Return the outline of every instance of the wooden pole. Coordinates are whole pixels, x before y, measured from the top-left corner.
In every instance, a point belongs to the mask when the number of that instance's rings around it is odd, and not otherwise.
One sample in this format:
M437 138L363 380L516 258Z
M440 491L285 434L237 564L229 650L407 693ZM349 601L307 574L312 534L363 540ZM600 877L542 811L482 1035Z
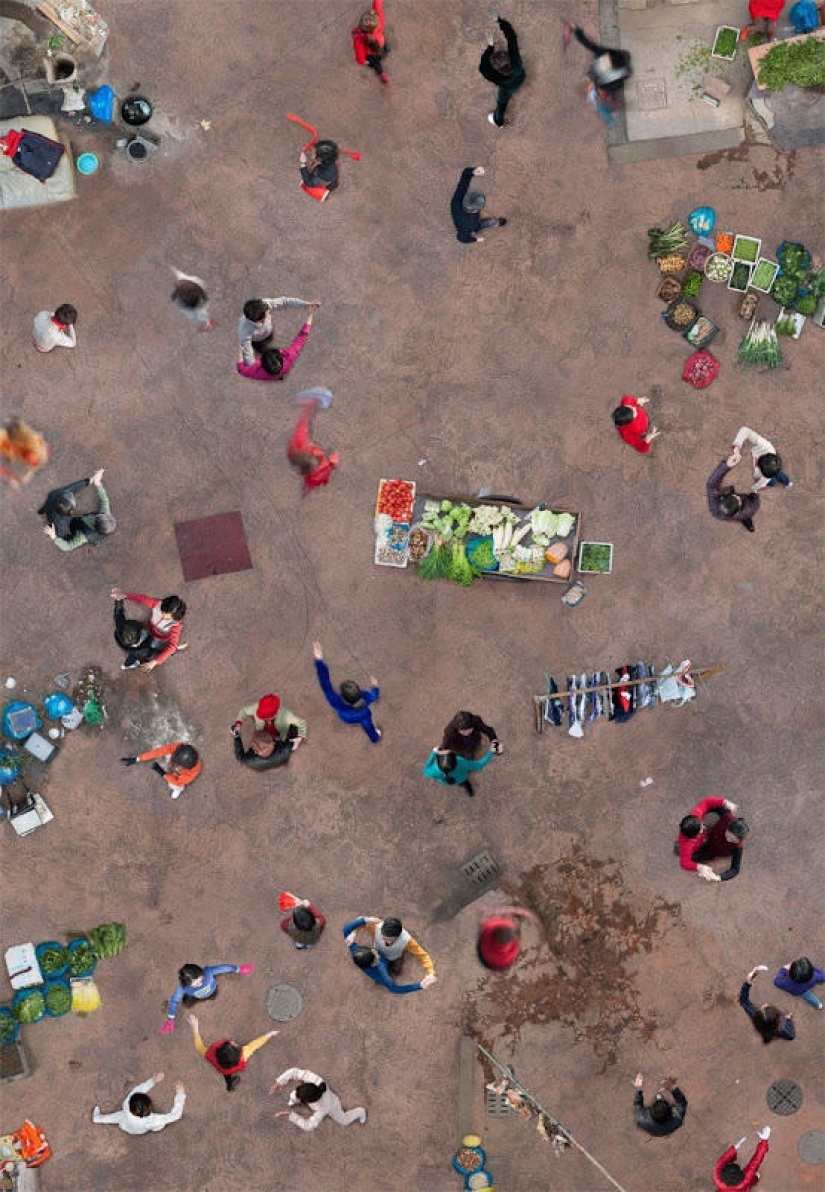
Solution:
M595 692L610 691L619 685L618 680L608 685L602 684L590 686L580 687L570 691L565 690L550 694L549 693L533 697L537 731L542 732L543 716L543 709L546 704L555 699L566 699ZM701 682L725 669L723 665L715 665L704 669L700 668L689 672L695 682ZM639 679L629 680L621 685L626 687L637 686L647 683L655 684L662 678L676 678L679 672L671 672L667 675L657 675Z

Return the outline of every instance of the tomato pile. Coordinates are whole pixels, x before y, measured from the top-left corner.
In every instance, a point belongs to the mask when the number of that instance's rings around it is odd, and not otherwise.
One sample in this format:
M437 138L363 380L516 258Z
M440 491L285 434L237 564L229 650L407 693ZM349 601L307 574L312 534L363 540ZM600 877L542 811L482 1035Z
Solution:
M378 514L388 514L394 522L409 523L412 515L414 488L412 484L401 479L383 481L379 491L377 510Z

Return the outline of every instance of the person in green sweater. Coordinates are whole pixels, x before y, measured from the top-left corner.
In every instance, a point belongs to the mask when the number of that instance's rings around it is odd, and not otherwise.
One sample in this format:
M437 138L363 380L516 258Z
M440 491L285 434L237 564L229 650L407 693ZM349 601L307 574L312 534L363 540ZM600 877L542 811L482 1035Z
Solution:
M71 551L88 544L98 545L100 539L113 533L116 528L116 521L111 512L109 499L101 480L103 469L93 474L86 483L95 489L97 496L97 512L72 517L68 524L69 538L59 534L56 526L50 521L42 530L62 552Z
M449 750L434 747L423 769L424 776L446 785L461 785L466 791L469 797L473 797L475 792L469 777L470 772L483 769L501 750L500 744L496 741L491 743L491 749L477 761L463 757Z

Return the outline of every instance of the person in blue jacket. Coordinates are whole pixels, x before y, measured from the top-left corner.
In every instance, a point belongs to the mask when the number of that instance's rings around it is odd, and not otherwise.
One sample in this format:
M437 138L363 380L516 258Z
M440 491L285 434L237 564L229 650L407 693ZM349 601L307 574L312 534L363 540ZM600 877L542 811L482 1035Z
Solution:
M192 963L186 963L178 972L179 983L170 999L165 1023L161 1029L161 1033L166 1034L174 1031L175 1017L178 1006L182 1000L187 1007L196 1001L207 1000L216 996L218 991L216 977L226 973L246 975L254 970L254 964L235 965L231 964L221 964L203 967Z
M477 761L463 757L451 751L438 748L433 749L423 769L424 776L448 785L461 785L466 791L469 797L473 797L475 792L468 775L473 771L481 770L502 750L498 741L492 741L490 750Z
M336 712L340 720L347 724L360 724L373 744L379 742L382 736L381 730L373 724L371 705L378 700L380 693L377 678L370 676L371 687L369 691L362 690L354 680L344 680L340 685L337 693L330 682L329 668L323 658L321 643L317 640L313 644L316 672L320 686L329 704Z
M374 948L357 944L355 932L357 928L363 926L367 921L361 917L346 924L342 929L353 963L369 978L390 992L397 994L406 994L429 988L437 979L434 973L425 975L419 982L401 985L395 982L389 974L389 962Z

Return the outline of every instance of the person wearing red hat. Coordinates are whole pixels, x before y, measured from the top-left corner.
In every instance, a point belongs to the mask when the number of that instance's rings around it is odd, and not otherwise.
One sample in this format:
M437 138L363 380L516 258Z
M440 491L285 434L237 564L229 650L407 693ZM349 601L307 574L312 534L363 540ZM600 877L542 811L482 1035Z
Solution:
M510 969L517 960L520 950L520 918L529 918L538 923L537 917L533 913L517 907L493 908L480 922L477 940L477 955L480 962L487 969L497 972L504 972Z
M270 693L263 696L255 703L244 706L239 711L230 731L237 737L240 733L243 722L248 719L253 720L255 733L265 732L279 741L286 741L290 735L290 729L294 727L295 731L291 737L293 750L297 749L300 744L307 736L307 724L305 720L297 716L282 704L280 698L276 695Z

